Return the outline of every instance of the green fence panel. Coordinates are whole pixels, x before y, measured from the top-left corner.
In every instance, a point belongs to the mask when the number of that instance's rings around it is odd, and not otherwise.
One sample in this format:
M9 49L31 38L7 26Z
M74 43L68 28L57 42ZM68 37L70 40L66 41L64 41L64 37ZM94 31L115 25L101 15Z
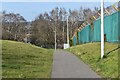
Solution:
M93 42L94 36L94 29L92 27L90 30L90 42Z
M118 33L118 27L120 27L118 24L118 12L115 13L111 15L112 17L113 24L112 27L112 42L118 42L119 41L118 36L119 38Z
M120 44L120 10L118 13L118 41Z
M86 43L90 42L90 37L91 29L90 25L88 25L79 32L78 33L78 41L79 45L81 43Z
M112 26L113 28L112 24L113 26L112 16L106 16L104 19L104 34L106 34L106 41L108 42L112 42Z
M94 22L94 27L93 34L94 32L93 37L93 41L95 42L99 42L101 39L101 20L99 19L95 21Z
M81 44L81 40L80 35L81 35L81 31L79 31L78 34L78 43Z
M75 35L73 38L73 44L75 47L77 43L77 39Z
M81 42L82 43L84 43L84 37L85 35L84 30L85 29L81 30L80 36Z
M105 17L104 20L104 32L106 35L106 41L109 42L119 42L119 32L118 34L119 31L118 30L120 26L117 24L119 23L118 20L119 22L118 18L119 20L118 16L119 12L117 12L115 13Z

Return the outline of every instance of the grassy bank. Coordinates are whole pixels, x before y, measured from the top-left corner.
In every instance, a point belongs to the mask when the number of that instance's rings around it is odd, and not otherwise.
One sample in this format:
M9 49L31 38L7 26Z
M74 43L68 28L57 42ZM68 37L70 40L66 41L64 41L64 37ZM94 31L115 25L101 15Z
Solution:
M69 51L73 53L79 57L81 59L87 64L95 71L100 75L105 78L117 78L118 76L118 50L120 50L120 48L118 48L118 44L114 43L105 43L105 57L102 59L100 59L100 43L87 43L89 44L85 44L74 46L69 49L66 49Z
M44 49L30 44L19 42L3 40L2 43L2 70L3 68L2 77L5 78L49 78L51 74L52 65L53 57L53 50L51 49Z

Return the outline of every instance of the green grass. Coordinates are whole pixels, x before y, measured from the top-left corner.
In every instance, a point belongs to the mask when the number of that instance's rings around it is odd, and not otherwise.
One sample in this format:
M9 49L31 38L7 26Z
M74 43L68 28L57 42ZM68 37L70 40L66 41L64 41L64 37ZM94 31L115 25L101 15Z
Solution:
M12 41L2 40L2 77L5 78L50 78L51 74L52 65L53 59L53 50L51 49L46 49L35 46L30 44L19 42Z
M66 49L69 51L73 53L79 57L81 59L87 64L95 71L100 75L102 76L100 77L107 78L118 78L118 49L115 48L118 48L118 44L114 43L107 43L106 41L105 46L105 57L102 59L100 59L100 43L98 42L96 43L91 43L85 44L74 46L69 49ZM120 51L120 48L119 49ZM117 50L114 50L115 49Z

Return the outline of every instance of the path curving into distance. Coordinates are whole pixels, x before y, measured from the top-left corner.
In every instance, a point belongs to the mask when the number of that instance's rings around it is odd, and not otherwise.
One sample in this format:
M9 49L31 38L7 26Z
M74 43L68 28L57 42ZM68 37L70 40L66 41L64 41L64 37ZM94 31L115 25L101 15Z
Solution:
M96 74L92 69L91 71L91 68L78 58L73 54L66 51L60 50L56 50L54 53L53 65L51 78L100 78L100 76Z

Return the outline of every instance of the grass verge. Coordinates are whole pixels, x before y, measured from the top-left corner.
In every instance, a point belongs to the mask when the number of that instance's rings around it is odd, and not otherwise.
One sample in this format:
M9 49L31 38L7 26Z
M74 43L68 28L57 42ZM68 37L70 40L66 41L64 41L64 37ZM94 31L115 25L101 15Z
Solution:
M2 77L5 78L50 78L51 74L52 65L53 59L53 50L51 49L46 49L35 46L30 44L19 42L5 40L1 40L2 42Z
M105 46L105 55L103 59L100 58L100 43L98 42L94 43L91 43L83 44L71 47L72 48L66 49L69 51L73 53L79 57L81 59L87 64L95 71L104 78L118 78L118 50L120 50L120 48L118 48L118 44L116 43L107 43L106 41Z

